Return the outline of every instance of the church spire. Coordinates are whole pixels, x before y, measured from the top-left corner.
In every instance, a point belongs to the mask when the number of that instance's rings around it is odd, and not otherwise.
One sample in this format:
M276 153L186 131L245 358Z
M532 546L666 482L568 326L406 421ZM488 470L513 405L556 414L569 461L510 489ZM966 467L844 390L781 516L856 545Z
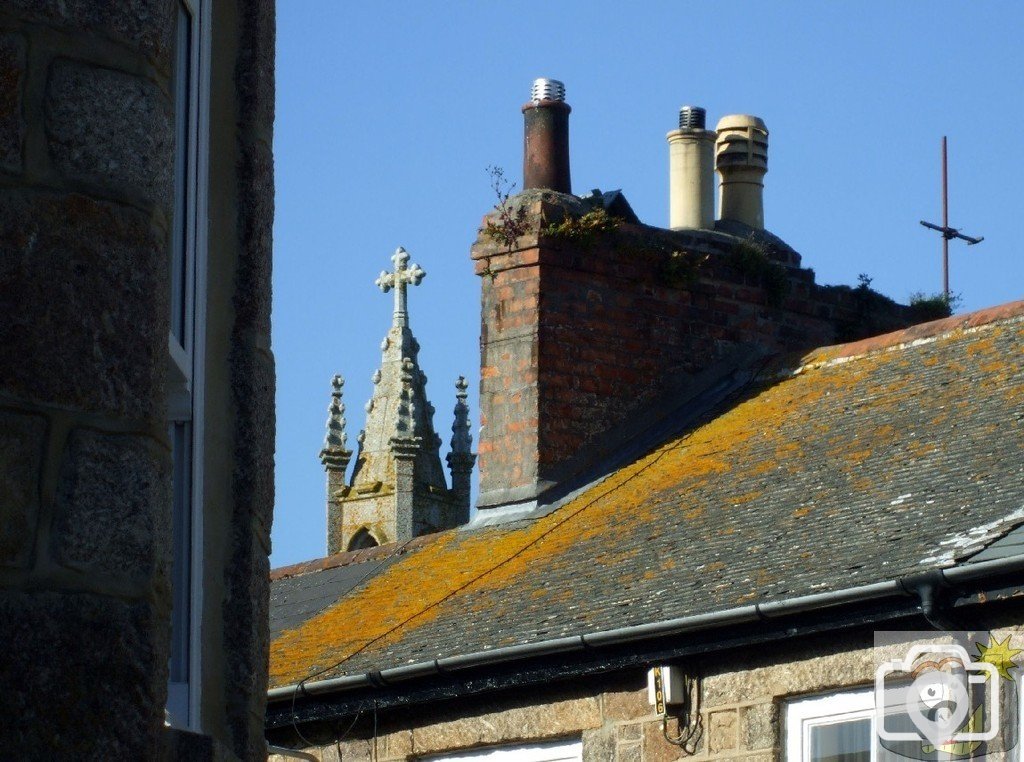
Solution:
M409 264L409 253L400 246L391 257L394 267L393 272L383 271L374 283L385 293L395 291L394 309L392 324L381 345L382 353L381 367L371 376L374 386L371 398L366 405L366 425L360 441L354 476L360 479L372 479L383 482L393 472L392 461L395 449L393 441L401 444L404 453L411 447L422 447L428 453L432 450L436 454L440 442L432 426L433 407L426 397L426 376L418 365L419 346L409 326L407 287L420 284L427 273L416 264ZM445 484L442 473L440 483Z
M409 326L408 287L420 284L427 273L416 264L411 264L409 254L400 246L392 257L393 271L383 271L374 283L385 293L395 291L392 323L381 345L381 367L372 374L373 392L366 406L366 423L357 440L358 447L350 483L336 492L336 508L328 510L329 553L334 553L374 544L397 541L459 525L468 520L468 486L465 497L449 488L439 454L441 440L433 426L434 409L426 396L426 376L418 365L419 346Z
M459 376L455 383L456 391L456 404L454 410L454 422L452 427L451 452L459 454L471 454L472 436L470 432L469 415L469 410L467 402L467 395L468 384L463 376Z

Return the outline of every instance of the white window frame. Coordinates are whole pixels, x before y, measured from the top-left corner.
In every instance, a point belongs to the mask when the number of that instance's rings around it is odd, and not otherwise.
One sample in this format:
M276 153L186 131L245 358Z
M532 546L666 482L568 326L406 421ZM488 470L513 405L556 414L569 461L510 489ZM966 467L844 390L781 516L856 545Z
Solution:
M875 709L873 688L865 688L845 691L831 694L787 702L785 716L786 738L785 749L787 762L801 762L806 758L805 752L809 747L811 728L851 721L867 719L871 722L871 738L875 739ZM871 741L871 761L877 758L877 743Z
M185 277L183 298L185 318L181 343L175 336L173 322L168 337L168 420L170 429L175 423L190 423L191 440L188 448L190 479L187 485L189 516L189 534L187 546L189 576L186 680L168 682L167 720L174 726L201 732L202 619L203 541L203 464L204 444L206 285L208 237L209 95L210 90L211 12L209 0L175 0L175 16L183 7L191 18L187 133L188 161L181 178L175 161L175 204L180 181L186 184L186 206L183 219L172 219L172 225L184 224L182 240Z
M422 758L432 762L582 762L582 740L576 739L529 744L496 746Z

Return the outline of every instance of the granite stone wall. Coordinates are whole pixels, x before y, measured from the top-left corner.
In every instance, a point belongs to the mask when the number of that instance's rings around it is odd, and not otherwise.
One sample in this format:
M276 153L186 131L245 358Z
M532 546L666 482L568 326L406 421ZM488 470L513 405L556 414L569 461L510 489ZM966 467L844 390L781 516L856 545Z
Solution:
M133 2L127 14L107 3L9 2L0 11L0 310L0 507L0 635L6 655L0 677L0 735L11 757L152 758L160 754L169 644L169 452L166 440L164 379L168 321L166 274L173 114L168 92L175 13L167 2Z
M0 6L0 417L0 642L6 652L0 672L0 737L10 758L151 759L179 756L200 746L225 758L259 759L264 753L261 730L266 677L267 560L273 493L273 361L269 349L270 262L273 183L270 148L273 117L273 1L245 0L218 4L211 78L228 92L211 114L211 141L229 149L227 167L211 168L211 185L229 189L228 201L210 213L223 225L210 240L210 263L228 311L211 317L211 331L226 336L221 365L210 364L211 395L222 389L232 401L209 425L230 453L209 475L233 483L230 499L212 509L208 537L224 549L210 553L204 576L224 582L210 585L203 611L204 730L214 736L198 746L163 729L170 627L170 454L166 424L169 232L173 178L173 101L170 94L176 4L168 0L11 0Z
M305 750L324 762L396 762L443 754L558 740L581 740L583 762L726 762L769 762L785 758L785 720L787 704L792 700L840 691L870 688L880 662L902 656L909 643L883 648L874 648L872 632L862 631L753 647L694 659L679 666L700 678L699 728L685 751L666 739L662 721L648 702L645 667L602 677L587 678L422 707L397 707L375 712L369 705L362 716L301 727L306 743L294 732L280 731L275 743ZM992 631L993 638L1020 637L1022 626L1015 624ZM668 734L677 735L677 724L669 719ZM272 762L285 762L286 757L270 755Z
M215 672L209 690L204 691L204 713L226 723L228 747L242 760L264 760L266 753L263 726L269 663L269 559L274 500L275 368L271 345L271 283L274 186L272 145L275 97L275 0L237 0L214 4L213 30L222 29L225 39L215 39L211 91L212 143L211 170L222 184L219 189L211 176L211 198L220 196L220 202L211 202L211 248L222 244L225 254L220 271L210 273L210 333L218 336L208 344L207 357L217 382L225 387L222 410L207 409L230 448L219 456L215 468L221 480L208 524L216 522L204 551L214 560L210 571L223 581L222 598L214 600L203 614L219 624L218 631L206 644Z

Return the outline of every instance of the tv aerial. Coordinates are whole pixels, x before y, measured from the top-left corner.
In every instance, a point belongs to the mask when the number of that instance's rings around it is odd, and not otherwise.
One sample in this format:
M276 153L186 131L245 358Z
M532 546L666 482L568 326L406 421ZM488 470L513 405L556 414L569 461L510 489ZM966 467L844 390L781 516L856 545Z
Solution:
M948 187L947 138L942 136L942 225L938 225L924 221L919 221L922 226L941 233L943 240L943 294L947 304L951 297L949 283L949 262L948 257L949 241L953 239L960 239L966 241L968 245L973 245L984 241L984 236L974 237L961 233L959 229L948 226Z

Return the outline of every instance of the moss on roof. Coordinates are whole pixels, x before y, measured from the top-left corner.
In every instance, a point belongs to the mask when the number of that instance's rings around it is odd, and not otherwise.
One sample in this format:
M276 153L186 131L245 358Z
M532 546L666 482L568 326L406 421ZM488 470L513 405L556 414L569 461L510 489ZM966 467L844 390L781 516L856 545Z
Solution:
M402 556L377 573L375 560L365 560L366 580L334 603L272 641L271 686L391 667L459 654L719 610L738 605L879 581L953 562L941 542L1024 506L1024 321L1023 303L991 320L954 318L898 335L815 351L797 361L778 362L725 407L709 413L700 425L613 474L555 512L525 523L442 533L390 551Z

